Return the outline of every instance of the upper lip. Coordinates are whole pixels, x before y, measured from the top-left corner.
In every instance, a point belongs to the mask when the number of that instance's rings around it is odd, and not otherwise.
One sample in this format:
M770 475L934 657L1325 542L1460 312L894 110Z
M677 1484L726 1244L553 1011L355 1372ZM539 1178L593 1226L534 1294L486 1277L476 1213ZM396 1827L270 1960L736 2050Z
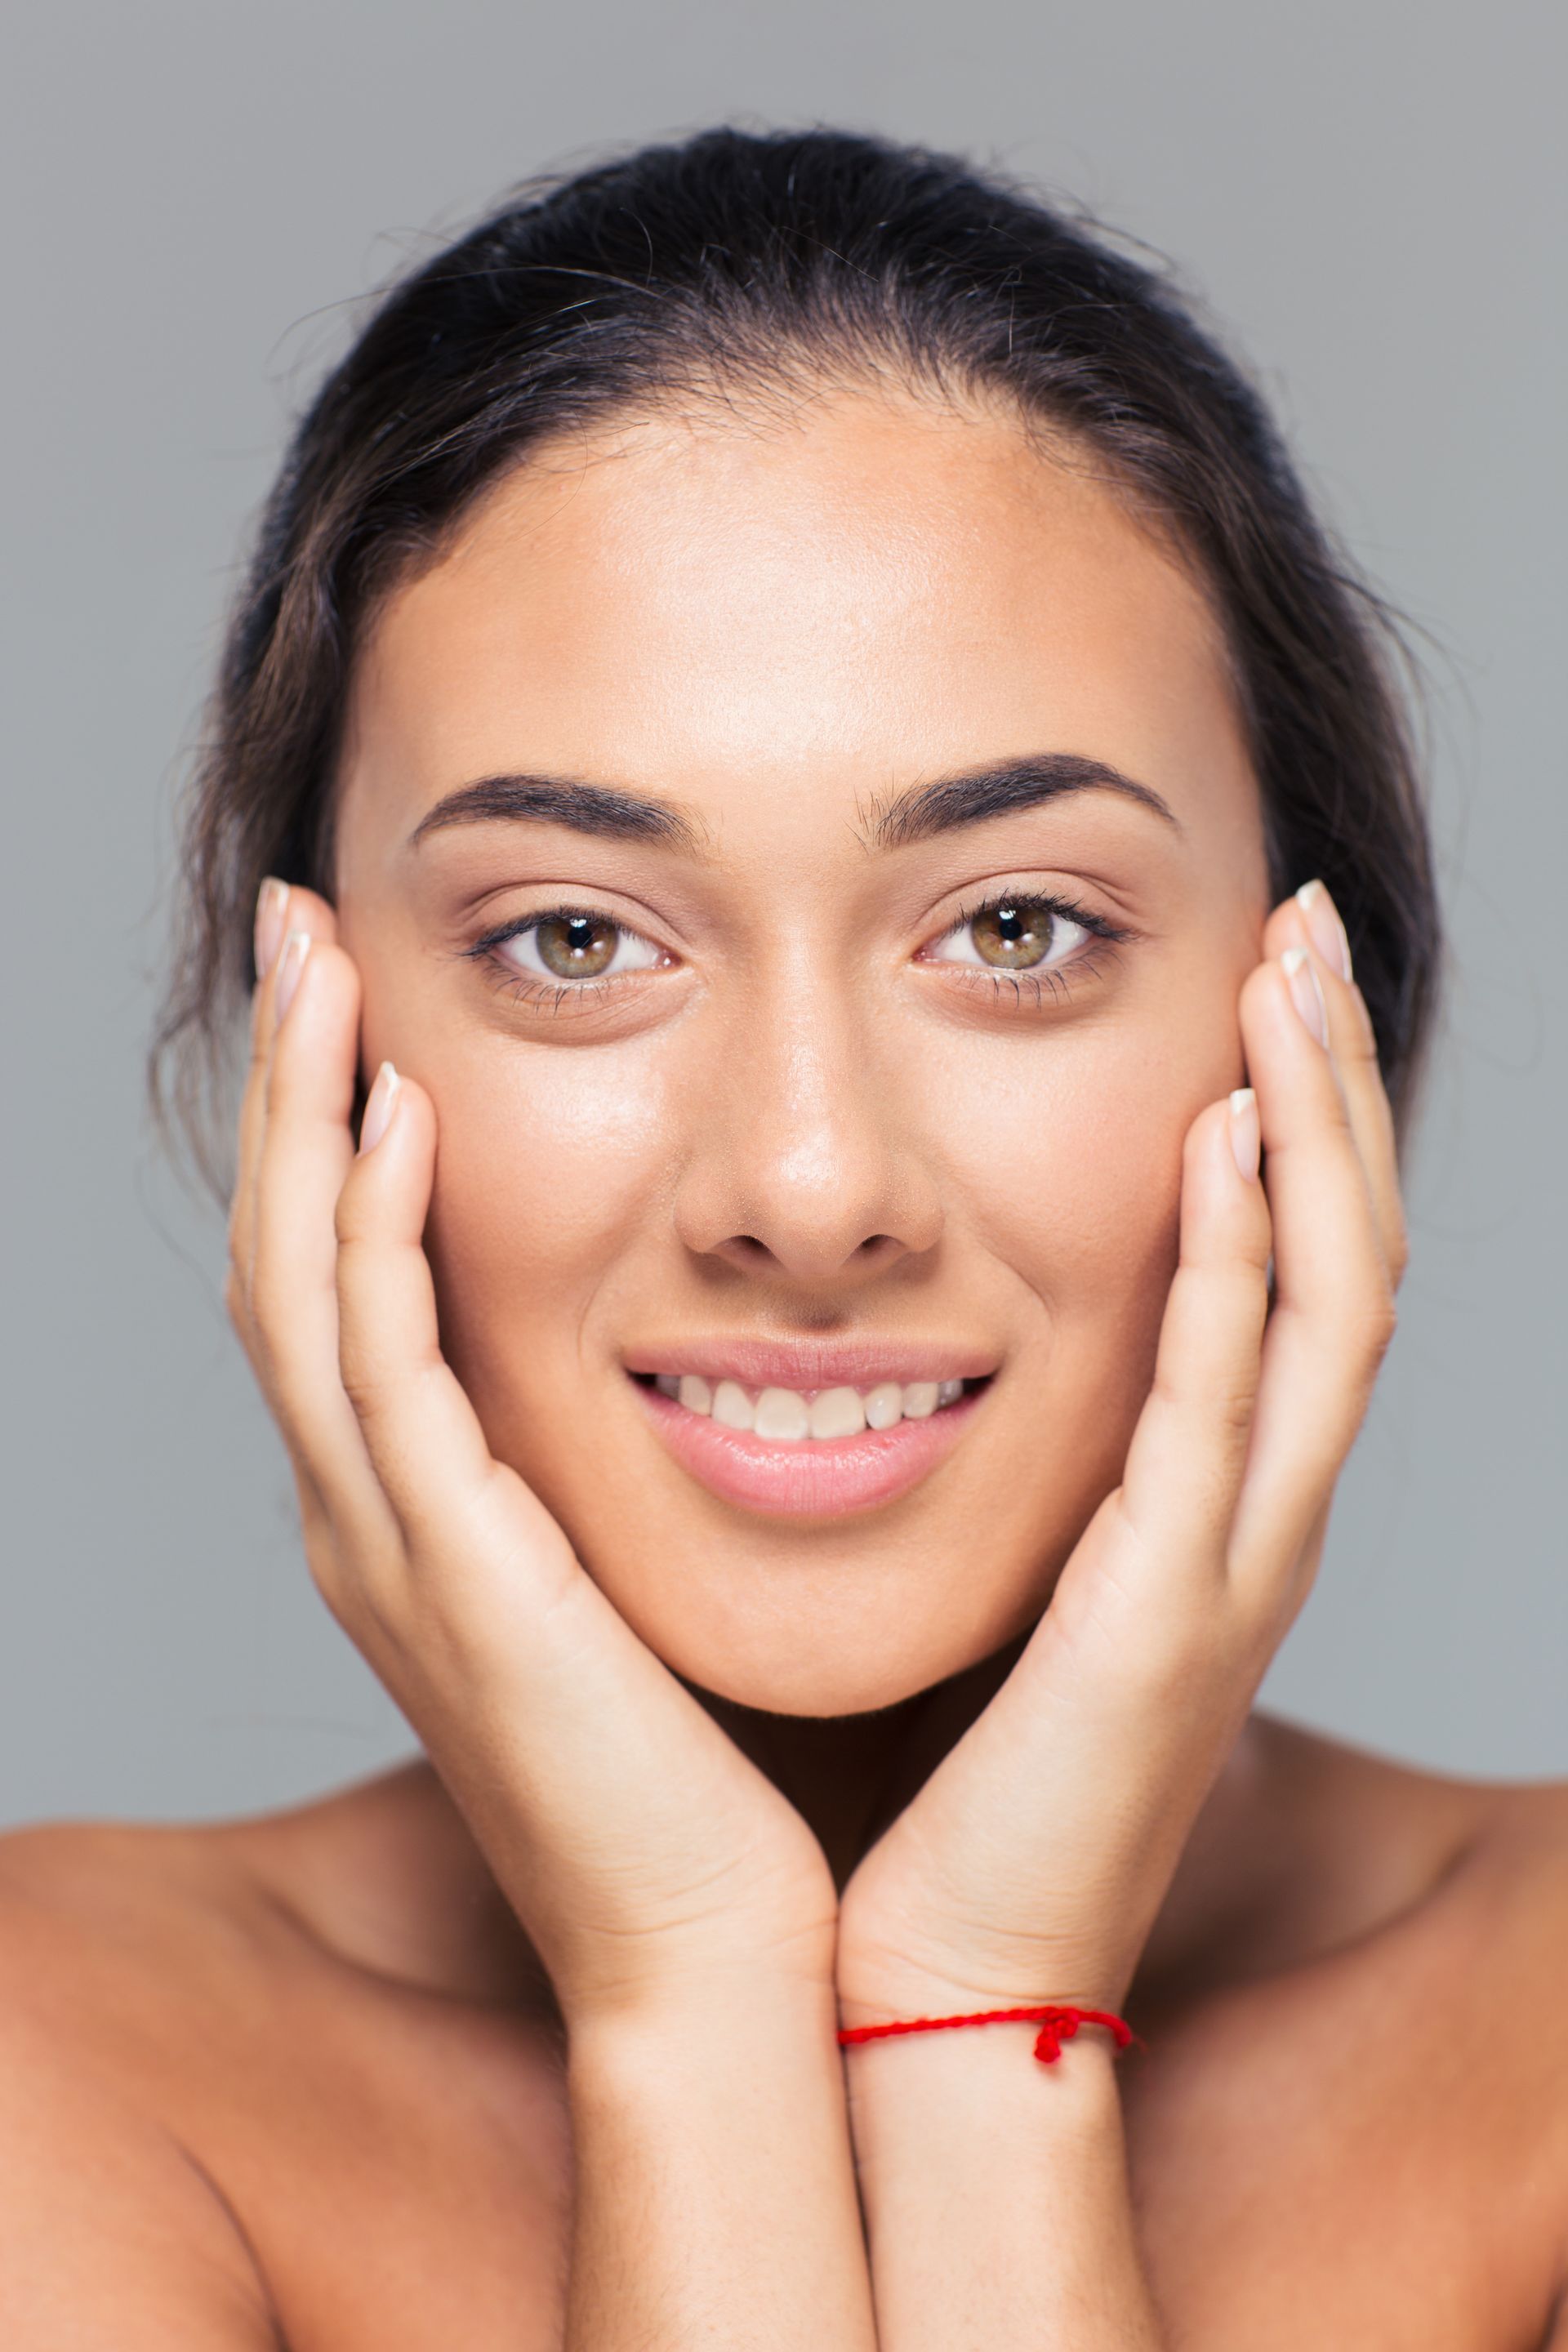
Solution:
M804 1393L841 1386L866 1390L886 1381L908 1383L986 1377L997 1368L996 1351L971 1345L937 1340L879 1339L873 1336L788 1341L740 1336L729 1338L710 1335L628 1348L622 1360L628 1372L653 1375L699 1374L711 1381L731 1379L753 1388L780 1387Z

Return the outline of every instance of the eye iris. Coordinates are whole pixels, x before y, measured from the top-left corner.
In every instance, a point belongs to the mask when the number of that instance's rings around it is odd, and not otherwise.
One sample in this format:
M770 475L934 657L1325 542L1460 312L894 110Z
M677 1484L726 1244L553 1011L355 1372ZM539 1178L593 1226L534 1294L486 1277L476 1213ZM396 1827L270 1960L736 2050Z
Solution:
M550 918L535 926L535 942L542 961L552 971L564 978L594 977L603 972L613 960L619 936L616 927L593 916L571 916Z
M985 908L972 920L970 929L981 959L994 966L1011 969L1026 968L1040 962L1048 951L1054 925L1050 909L1037 902L1021 901Z

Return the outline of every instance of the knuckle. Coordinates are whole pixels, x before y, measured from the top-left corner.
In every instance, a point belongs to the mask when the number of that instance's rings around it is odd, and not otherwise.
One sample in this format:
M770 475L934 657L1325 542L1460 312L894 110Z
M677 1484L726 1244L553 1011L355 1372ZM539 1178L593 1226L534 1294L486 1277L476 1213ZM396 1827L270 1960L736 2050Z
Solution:
M232 1324L243 1336L249 1322L249 1306L247 1283L237 1258L231 1258L224 1281L223 1296L226 1310Z
M394 1394L394 1385L372 1352L355 1340L351 1332L340 1332L339 1353L339 1377L345 1395L361 1423L374 1423L385 1416Z
M1234 1378L1228 1381L1217 1381L1210 1392L1209 1404L1216 1427L1224 1438L1238 1443L1244 1442L1249 1435L1256 1413L1257 1391L1254 1381Z
M1395 1335L1398 1318L1392 1288L1386 1288L1362 1308L1355 1319L1352 1339L1358 1356L1371 1372L1374 1372L1386 1355Z
M271 1053L272 1025L268 1017L267 997L265 985L258 985L252 995L248 1035L248 1059L249 1076L253 1080L265 1072Z
M1354 991L1345 991L1352 1007L1350 1016L1342 1023L1334 1045L1336 1057L1364 1071L1375 1074L1381 1068L1377 1042L1369 1019L1356 1004Z
M353 1168L339 1191L333 1211L334 1233L342 1258L363 1250L369 1244L359 1188L353 1181Z
M1403 1214L1396 1210L1391 1218L1384 1251L1392 1286L1396 1289L1408 1268L1410 1255L1408 1232Z
M286 1314L286 1282L271 1251L258 1245L250 1271L247 1290L250 1317L257 1328L264 1337L283 1327Z

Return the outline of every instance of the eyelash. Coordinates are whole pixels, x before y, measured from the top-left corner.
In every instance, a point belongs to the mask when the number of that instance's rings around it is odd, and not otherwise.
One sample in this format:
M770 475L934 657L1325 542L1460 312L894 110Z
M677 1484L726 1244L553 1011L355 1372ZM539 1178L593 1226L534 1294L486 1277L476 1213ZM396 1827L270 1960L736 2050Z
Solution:
M1082 946L1061 965L1043 970L1005 971L952 962L944 963L944 969L970 987L988 988L993 1001L999 1003L1010 992L1015 1009L1020 1006L1026 990L1037 1010L1047 996L1064 1002L1071 997L1073 978L1094 979L1113 958L1118 949L1135 936L1130 929L1114 925L1069 899L1037 889L992 891L980 899L963 906L942 935L943 940L974 923L983 915L1010 906L1039 907L1085 930L1101 952Z
M547 923L577 920L586 917L601 920L618 931L634 936L630 927L592 907L578 903L546 908L486 933L462 953L479 964L501 993L559 1013L566 1004L582 1005L611 991L623 988L628 980L647 980L649 967L626 973L550 984L522 971L502 960L498 951L503 944Z
M1020 1003L1026 987L1037 1007L1046 993L1064 999L1071 995L1070 974L1096 977L1119 947L1134 936L1130 930L1113 925L1068 899L1037 891L998 891L963 908L941 936L945 940L985 914L1010 905L1035 905L1083 929L1108 953L1097 956L1081 948L1068 963L1043 971L991 970L948 961L942 967L966 985L989 986L995 1002L1010 990L1015 1005ZM461 953L480 965L501 993L559 1013L566 1003L579 1005L649 976L649 969L549 985L503 961L498 951L506 942L546 923L595 917L623 933L631 928L593 908L575 904L547 908L488 932Z

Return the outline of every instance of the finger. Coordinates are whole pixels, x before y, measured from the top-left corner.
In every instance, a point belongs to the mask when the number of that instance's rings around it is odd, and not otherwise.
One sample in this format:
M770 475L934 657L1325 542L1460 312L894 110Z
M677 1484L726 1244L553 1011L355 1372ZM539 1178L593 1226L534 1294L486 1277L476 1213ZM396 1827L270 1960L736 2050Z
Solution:
M349 1126L357 1064L360 986L352 959L328 940L309 945L288 1008L272 1034L260 1143L253 1168L252 1251L247 1307L268 1393L291 1451L333 1514L353 1514L359 1533L389 1532L391 1523L339 1373L334 1211L354 1150Z
M424 1089L386 1065L378 1073L365 1110L362 1144L338 1195L336 1270L341 1381L357 1418L374 1473L406 1533L416 1544L432 1538L434 1553L494 1549L499 1490L504 1483L510 1544L518 1532L537 1541L561 1570L577 1572L563 1535L542 1505L494 1462L474 1409L441 1352L434 1281L422 1238L434 1181L437 1133L434 1108Z
M1393 1328L1393 1287L1381 1246L1369 1181L1352 1129L1348 1101L1326 1045L1327 1022L1312 959L1291 950L1256 968L1242 990L1241 1032L1261 1118L1266 1184L1273 1224L1276 1298L1264 1339L1257 1410L1232 1542L1232 1570L1237 1578L1268 1583L1289 1571L1350 1449Z
M1223 1571L1229 1528L1243 1475L1259 1378L1261 1344L1268 1307L1267 1273L1271 1240L1269 1209L1258 1174L1259 1113L1250 1088L1206 1108L1190 1128L1184 1152L1179 1261L1162 1322L1153 1381L1130 1445L1121 1488L1122 1515L1163 1577L1174 1560Z
M1365 1170L1374 1208L1378 1236L1392 1283L1396 1289L1408 1262L1408 1245L1394 1118L1380 1070L1375 1035L1363 994L1352 979L1350 952L1342 924L1324 884L1312 881L1274 910L1264 932L1264 954L1276 958L1294 945L1312 953L1328 1014L1331 1051L1345 1096L1352 1133Z
M283 949L291 933L302 933L312 940L335 941L337 922L332 909L323 898L300 886L284 886L269 877L262 888L256 925L258 981L252 996L249 1062L238 1120L236 1181L229 1216L229 1248L232 1274L230 1310L238 1324L247 1313L254 1234L256 1173L266 1121L268 1076L277 1022L278 988L281 978L292 982L297 967L298 948L290 951L285 971ZM241 1335L249 1348L250 1333L242 1327Z

